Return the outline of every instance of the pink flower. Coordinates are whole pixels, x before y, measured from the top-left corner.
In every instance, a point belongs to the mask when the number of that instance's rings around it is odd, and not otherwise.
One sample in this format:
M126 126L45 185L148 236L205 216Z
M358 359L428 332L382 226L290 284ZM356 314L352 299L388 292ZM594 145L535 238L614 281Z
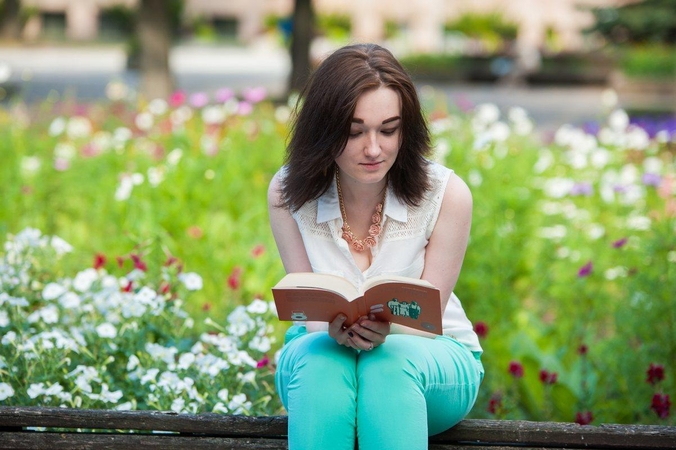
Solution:
M221 88L216 91L215 96L216 101L220 103L224 103L233 98L234 97L234 93L231 89L227 88Z
M241 280L242 268L238 266L237 266L233 268L233 269L227 280L228 284L228 285L232 290L236 290L240 288L241 284Z
M489 330L488 326L485 322L481 321L480 321L475 323L474 328L475 333L481 338L485 338L486 337Z
M593 270L593 265L591 261L589 261L589 262L580 268L578 272L578 277L585 277L591 274Z
M209 102L209 98L207 94L203 92L199 92L191 95L189 100L191 105L195 108L202 108L208 104Z
M93 268L98 270L104 266L105 266L107 260L104 254L100 253L97 253L94 258L93 267Z
M509 369L508 370L510 374L516 378L520 378L523 377L524 373L524 368L522 364L520 362L516 361L512 361L509 365Z
M265 246L262 244L256 244L258 245L254 246L251 252L252 257L257 258L261 256L265 253Z
M260 369L267 366L270 362L270 360L267 355L264 355L262 359L257 362L256 368L259 369Z
M187 94L182 90L178 90L176 91L170 95L169 100L169 104L172 108L176 108L184 104L186 100L187 96Z
M244 101L240 102L239 102L238 108L237 110L237 114L241 116L245 116L251 114L253 111L253 107L251 103Z
M575 422L580 425L586 425L590 424L593 420L593 415L591 411L586 411L584 412L577 412Z
M663 394L655 393L652 399L651 405L651 409L657 414L659 418L663 419L667 418L670 414L670 408L671 404L669 394Z
M56 158L54 162L54 168L59 171L64 171L69 169L70 167L70 161L64 158Z
M664 372L664 368L662 365L651 363L647 371L647 377L646 382L652 385L656 384L660 381L664 380L665 375Z
M253 88L245 88L242 93L242 96L245 101L250 103L255 104L265 99L267 95L267 90L263 87L255 87Z

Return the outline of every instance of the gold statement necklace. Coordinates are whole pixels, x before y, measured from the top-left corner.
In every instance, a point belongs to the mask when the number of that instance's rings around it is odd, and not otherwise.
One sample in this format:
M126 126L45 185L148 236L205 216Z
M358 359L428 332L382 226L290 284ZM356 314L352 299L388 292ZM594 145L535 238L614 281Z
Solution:
M370 248L375 246L381 230L382 213L385 200L386 188L384 189L382 201L376 207L375 213L372 216L372 224L369 229L368 236L361 240L356 238L347 222L347 216L344 204L339 175L339 170L337 166L336 171L336 181L341 215L343 220L342 233L342 238L358 252L364 251L366 248Z

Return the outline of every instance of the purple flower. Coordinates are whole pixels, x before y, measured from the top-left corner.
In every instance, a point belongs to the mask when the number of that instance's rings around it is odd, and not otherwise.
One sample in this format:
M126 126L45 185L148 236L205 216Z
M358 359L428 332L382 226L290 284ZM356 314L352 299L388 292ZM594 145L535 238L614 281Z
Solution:
M661 176L657 174L649 173L644 173L642 177L642 181L644 185L649 186L654 186L656 187L660 185L661 181Z
M591 261L589 261L589 262L580 268L578 272L578 277L585 277L591 274L593 270L593 265Z
M622 247L627 243L628 239L626 238L627 237L623 238L613 242L612 247L617 249Z
M237 111L237 114L241 116L245 116L250 114L253 112L253 108L252 104L246 101L239 102L239 103Z
M589 196L593 194L593 188L591 184L587 182L580 182L582 183L577 183L572 187L570 191L570 195L575 196L582 196L580 195Z

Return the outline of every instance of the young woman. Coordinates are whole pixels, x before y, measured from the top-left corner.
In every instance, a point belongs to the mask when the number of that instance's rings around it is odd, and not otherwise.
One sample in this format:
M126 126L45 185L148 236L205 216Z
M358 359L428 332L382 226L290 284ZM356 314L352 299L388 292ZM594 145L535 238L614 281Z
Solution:
M343 47L321 62L302 94L287 150L286 164L271 181L268 200L271 226L286 271L330 273L344 276L358 286L370 277L387 274L423 278L441 290L444 334L437 336L365 317L349 327L342 326L346 318L340 314L330 323L301 323L290 327L280 357L276 377L277 390L289 415L289 445L291 449L353 449L357 437L360 449L427 449L428 436L444 431L464 418L475 402L483 374L480 343L457 297L453 293L467 246L471 222L472 200L466 184L452 171L425 158L431 153L431 139L412 80L391 53L378 45L368 44Z

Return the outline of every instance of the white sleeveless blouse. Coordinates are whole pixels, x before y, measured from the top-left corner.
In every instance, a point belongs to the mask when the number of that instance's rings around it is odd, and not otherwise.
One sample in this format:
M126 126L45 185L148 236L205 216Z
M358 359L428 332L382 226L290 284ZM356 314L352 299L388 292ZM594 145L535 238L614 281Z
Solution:
M303 205L293 216L299 227L313 272L339 275L346 278L359 288L370 277L381 275L393 275L420 278L424 268L426 246L437 221L448 179L454 171L431 161L428 167L432 187L418 207L411 207L400 201L389 186L387 191L382 224L383 228L376 247L371 248L372 262L369 268L363 272L356 265L346 241L341 238L342 219L335 180L327 191L320 197ZM444 335L451 335L474 352L482 352L479 340L458 298L451 293L442 321Z

